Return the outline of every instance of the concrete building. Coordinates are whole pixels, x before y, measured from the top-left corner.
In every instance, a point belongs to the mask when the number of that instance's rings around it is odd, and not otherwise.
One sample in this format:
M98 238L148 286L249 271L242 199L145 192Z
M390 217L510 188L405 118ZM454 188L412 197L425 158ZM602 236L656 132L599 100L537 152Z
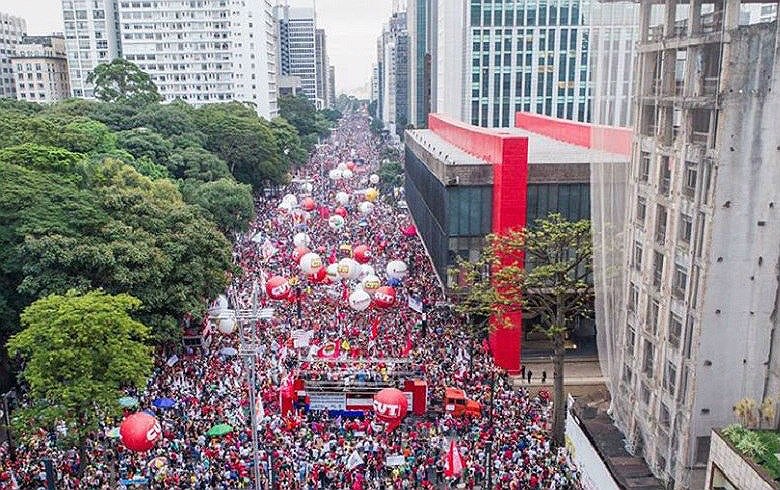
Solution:
M395 112L394 119L397 132L401 134L409 123L409 87L410 83L409 76L409 37L405 29L404 23L404 29L395 36L395 54L394 58L395 66L394 72L395 76Z
M18 46L26 32L26 22L24 19L6 14L0 12L0 98L16 98L16 88L13 67L11 61L11 57L16 53Z
M379 84L378 113L387 130L391 133L401 133L408 119L408 37L406 31L406 12L398 11L393 13L388 23L383 26L383 30L377 41L377 49ZM398 120L402 124L399 130Z
M312 2L311 6L299 7L291 7L287 5L278 5L275 9L275 17L278 24L277 31L280 46L277 50L278 64L282 65L281 75L298 77L301 81L302 91L315 105L319 97L318 83L319 77L318 72L316 12Z
M778 324L780 217L777 212L780 195L779 136L777 116L780 111L780 69L777 22L740 26L740 0L655 3L640 1L633 155L627 177L625 212L595 231L598 241L612 245L596 273L597 297L607 298L597 318L603 368L612 396L612 414L633 453L643 455L656 475L677 489L702 488L713 428L734 422L733 406L742 398L760 400L780 394L780 336L775 334Z
M218 102L237 101L254 104L260 116L272 119L278 112L277 106L275 30L270 0L255 2L208 0L200 2L182 2L178 0L163 0L139 2L118 1L118 16L120 23L122 56L149 74L165 101L180 100L196 105Z
M470 261L479 257L486 234L524 225L556 211L571 219L589 218L590 214L590 167L600 163L621 163L624 167L629 159L630 131L615 130L599 140L590 136L591 129L587 124L576 128L571 122L525 113L515 116L516 129L492 130L466 124L442 115L429 114L428 129L406 130L405 135L405 192L410 211L439 278L449 290L458 279L449 272L459 257ZM501 365L510 370L519 369L521 341L521 318L517 316L515 329L500 333L496 356ZM593 340L592 325L583 324L571 335ZM530 326L537 319L527 318Z
M780 483L773 479L769 472L755 461L739 452L729 440L720 431L712 430L711 441L704 490L780 490Z
M64 38L60 33L49 36L24 36L17 46L16 52L11 59L15 81L17 99L43 103L55 102L70 97L70 90L66 51Z
M326 35L324 29L316 29L315 34L315 55L317 68L316 73L316 92L317 96L316 105L319 110L328 106L328 65L329 67L326 45Z
M302 92L302 83L300 78L295 76L280 76L277 78L278 96L296 96Z
M427 126L427 116L431 111L431 39L434 27L431 22L431 0L409 0L407 11L407 31L409 38L408 83L408 102L409 122L417 128L423 128Z
M628 1L594 1L590 3L589 20L589 47L591 55L590 69L591 73L593 101L591 119L594 124L625 127L633 126L633 109L632 90L634 86L636 47L639 28L639 7L637 3Z
M93 86L87 82L88 75L99 64L105 63L122 56L122 46L120 35L117 0L62 0L65 38L72 95L76 97L94 98ZM151 9L151 1L137 2L139 6L145 5ZM131 2L122 2L129 6Z
M522 111L586 122L590 120L589 31L586 12L587 2L576 0L568 2L542 2L528 1L499 3L485 0L474 0L470 2L446 2L439 0L438 5L431 9L436 29L435 44L430 48L435 79L432 83L434 111L455 117L462 121L485 127L511 127L515 112Z
M289 30L289 6L283 4L274 6L274 16L276 32L276 51L277 75L281 77L290 75Z
M331 65L328 68L328 88L327 107L331 108L335 108L336 99L335 76L335 66Z

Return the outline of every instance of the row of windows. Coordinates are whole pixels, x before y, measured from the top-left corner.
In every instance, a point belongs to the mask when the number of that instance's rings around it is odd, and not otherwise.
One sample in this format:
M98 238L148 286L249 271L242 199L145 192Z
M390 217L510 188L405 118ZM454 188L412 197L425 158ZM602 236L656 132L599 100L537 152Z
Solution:
M526 8L503 10L483 10L479 4L472 3L470 12L471 26L495 26L572 25L581 25L584 20L581 14L579 2L574 2L572 6L559 6L555 3L548 6L545 2L539 2L539 5L529 2Z

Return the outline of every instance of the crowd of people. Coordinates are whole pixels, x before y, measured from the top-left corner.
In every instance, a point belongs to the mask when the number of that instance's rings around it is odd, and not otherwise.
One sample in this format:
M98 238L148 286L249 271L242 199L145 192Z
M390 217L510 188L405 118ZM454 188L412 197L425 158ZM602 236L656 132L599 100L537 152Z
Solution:
M411 222L389 188L368 214L357 211L372 173L378 168L382 143L369 129L369 119L364 113L345 114L327 142L320 145L286 188L256 196L257 218L249 231L235 240L234 261L240 269L226 293L231 310L274 309L270 318L239 321L239 328L260 347L251 361L238 356L239 331L224 335L217 328L220 318L207 318L211 332L208 346L157 352L155 369L144 392L127 394L138 398L139 404L125 411L148 410L160 421L163 436L148 453L131 452L112 432L120 420L106 419L103 430L89 439L82 456L76 448L62 447L56 430L19 443L12 462L6 445L1 449L0 490L45 488L44 458L52 459L58 490L136 488L218 490L255 488L247 361L255 363L258 422L259 489L339 490L465 488L518 489L578 489L578 472L565 449L550 446L551 403L516 386L492 362L488 348L470 339L461 319L447 303L418 236L401 233ZM280 391L293 380L400 387L403 380L413 375L428 382L429 410L423 415L410 415L392 432L369 411L357 417L337 415L299 405L284 415L280 406ZM326 265L349 255L351 248L363 244L373 252L370 264L382 280L387 262L401 259L410 271L397 287L397 302L392 308L357 311L349 307L345 292L356 288L356 281L325 284L302 275L294 257L293 237L303 231L311 238L310 248L321 256ZM482 417L458 417L442 409L444 387L458 387L482 406ZM290 300L272 301L262 290L267 277L279 275L292 280L296 294ZM279 209L280 197L287 194L312 197L318 207L310 212ZM445 452L453 439L463 460L463 471L453 478L445 475ZM336 192L349 194L344 228L333 229L326 218L337 207ZM345 161L356 162L352 178L332 180L328 171ZM318 358L316 346L339 345L336 358ZM225 434L209 438L208 429L224 422L233 428ZM163 397L176 401L172 407L156 408L152 401ZM303 346L292 341L292 332L307 332ZM422 307L409 308L409 296Z

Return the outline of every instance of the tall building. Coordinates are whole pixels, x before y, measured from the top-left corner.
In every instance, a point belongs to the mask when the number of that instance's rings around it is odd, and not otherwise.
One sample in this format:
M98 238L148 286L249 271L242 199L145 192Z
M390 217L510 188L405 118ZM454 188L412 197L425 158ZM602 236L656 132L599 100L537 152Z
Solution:
M370 102L378 102L380 97L379 88L379 65L377 64L372 65L372 70L370 92Z
M15 98L16 94L15 81L13 67L11 61L11 57L15 54L24 34L26 33L26 21L21 18L2 13L0 13L0 98Z
M60 34L46 36L24 36L18 45L15 53L11 58L15 81L17 99L45 103L55 102L70 97L70 89L68 68L64 37Z
M431 48L433 69L436 80L431 84L435 95L435 110L472 124L487 127L510 127L515 112L524 111L584 122L590 120L589 31L586 20L587 1L577 0L562 2L538 2L531 0L498 3L486 0L473 0L468 3L439 1L434 18L437 31L434 44Z
M395 66L395 112L394 119L397 132L403 132L410 121L409 112L409 87L410 83L409 76L409 39L404 18L403 30L398 33L395 38L395 54L394 58Z
M316 105L320 109L328 106L328 65L329 67L326 45L326 35L324 29L315 29L315 47L316 69L316 92L317 96Z
M622 1L615 2L594 0L590 4L589 14L592 92L593 96L592 113L592 121L596 124L625 127L631 126L633 122L633 109L632 90L634 85L636 45L638 38L639 24L638 19L639 7L636 2Z
M383 30L377 41L377 50L379 82L378 114L387 129L392 133L401 132L408 121L408 42L406 12L400 11L393 13L388 23L383 26Z
M433 26L431 24L431 0L410 0L407 9L407 30L409 38L408 73L409 80L408 93L408 100L409 122L417 128L423 128L427 126L427 116L431 111L431 55L430 51Z
M623 271L617 278L608 272L596 282L597 297L610 298L597 313L603 369L612 395L612 414L633 453L642 454L656 474L677 489L702 488L712 429L735 422L733 408L740 399L775 399L780 391L780 317L777 312L780 293L778 244L780 240L780 176L777 116L780 111L780 35L777 22L740 25L740 0L659 3L641 0L635 88L634 146L625 194L625 213L602 229L600 241L609 245L621 241L624 251L595 258L603 271ZM776 418L765 425L777 428Z
M277 53L278 63L281 67L280 75L300 77L302 91L311 101L321 107L317 102L322 94L317 85L321 82L318 73L319 64L315 8L312 2L311 6L301 7L291 7L287 5L278 5L275 9L279 47ZM323 32L322 53L325 54L324 37L324 30ZM324 63L327 63L327 58L323 57Z
M334 109L336 101L335 76L335 66L331 65L328 68L328 89L327 106Z
M87 82L88 75L99 64L106 63L122 55L117 0L62 0L65 38L72 95L76 97L94 98L94 87ZM152 1L132 2L140 5L146 5L150 9ZM130 2L120 2L129 7Z

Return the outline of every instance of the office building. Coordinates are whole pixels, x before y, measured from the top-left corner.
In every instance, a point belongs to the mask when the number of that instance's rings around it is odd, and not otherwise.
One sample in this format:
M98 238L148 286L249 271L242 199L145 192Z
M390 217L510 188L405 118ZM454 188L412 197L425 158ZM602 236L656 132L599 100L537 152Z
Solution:
M55 102L70 97L69 77L64 37L60 34L46 36L24 36L11 59L15 81L17 99L43 103Z
M407 31L409 39L408 72L409 81L408 92L408 101L409 123L418 128L423 128L427 126L427 116L431 111L431 36L435 35L434 31L435 27L431 22L432 0L409 0L407 11Z
M334 109L336 101L335 75L335 66L331 65L328 68L328 89L327 106Z
M606 299L597 315L602 365L612 396L612 415L633 454L642 454L656 475L677 490L703 488L712 430L735 422L733 408L740 399L775 399L780 390L780 336L775 333L780 323L777 312L780 229L780 176L777 116L780 111L780 67L777 22L742 25L740 0L659 3L643 0L639 4L639 44L637 50L633 152L627 178L625 212L612 223L594 227L598 242L614 246L604 255L597 246L596 295Z
M372 67L372 72L370 84L370 102L377 102L380 96L379 85L379 65L375 63Z
M89 73L100 64L107 63L122 55L122 48L118 15L118 2L114 0L62 0L65 39L72 96L77 97L94 98L94 87L87 81ZM151 8L151 1L134 2ZM121 2L129 6L131 2Z
M2 13L0 13L0 98L15 98L16 94L15 81L13 67L11 61L11 57L16 53L18 46L26 32L26 21L21 18Z
M315 34L315 55L317 68L316 71L316 93L317 95L316 104L319 110L328 106L328 65L329 67L326 45L326 35L324 29L316 29Z
M388 23L383 26L383 30L377 40L377 50L379 83L378 114L386 129L392 134L401 134L408 120L408 42L406 13L402 10L393 13Z
M318 50L315 8L312 2L311 6L299 7L292 7L288 5L279 5L275 7L279 47L277 53L279 64L282 68L281 75L298 77L301 81L302 91L312 103L317 104L318 99L321 100L321 93L318 89L319 78L318 73ZM324 37L324 31L322 37L322 62L327 63L325 54Z
M394 73L395 77L395 112L394 119L397 132L402 133L409 123L409 37L406 31L406 19L402 18L403 28L395 37L394 63L395 63Z
M521 111L585 122L590 121L589 31L586 13L587 2L576 0L564 2L537 2L529 0L499 3L483 0L450 3L439 0L433 20L437 31L431 51L435 80L432 85L435 110L471 124L487 127L510 127L515 113Z

